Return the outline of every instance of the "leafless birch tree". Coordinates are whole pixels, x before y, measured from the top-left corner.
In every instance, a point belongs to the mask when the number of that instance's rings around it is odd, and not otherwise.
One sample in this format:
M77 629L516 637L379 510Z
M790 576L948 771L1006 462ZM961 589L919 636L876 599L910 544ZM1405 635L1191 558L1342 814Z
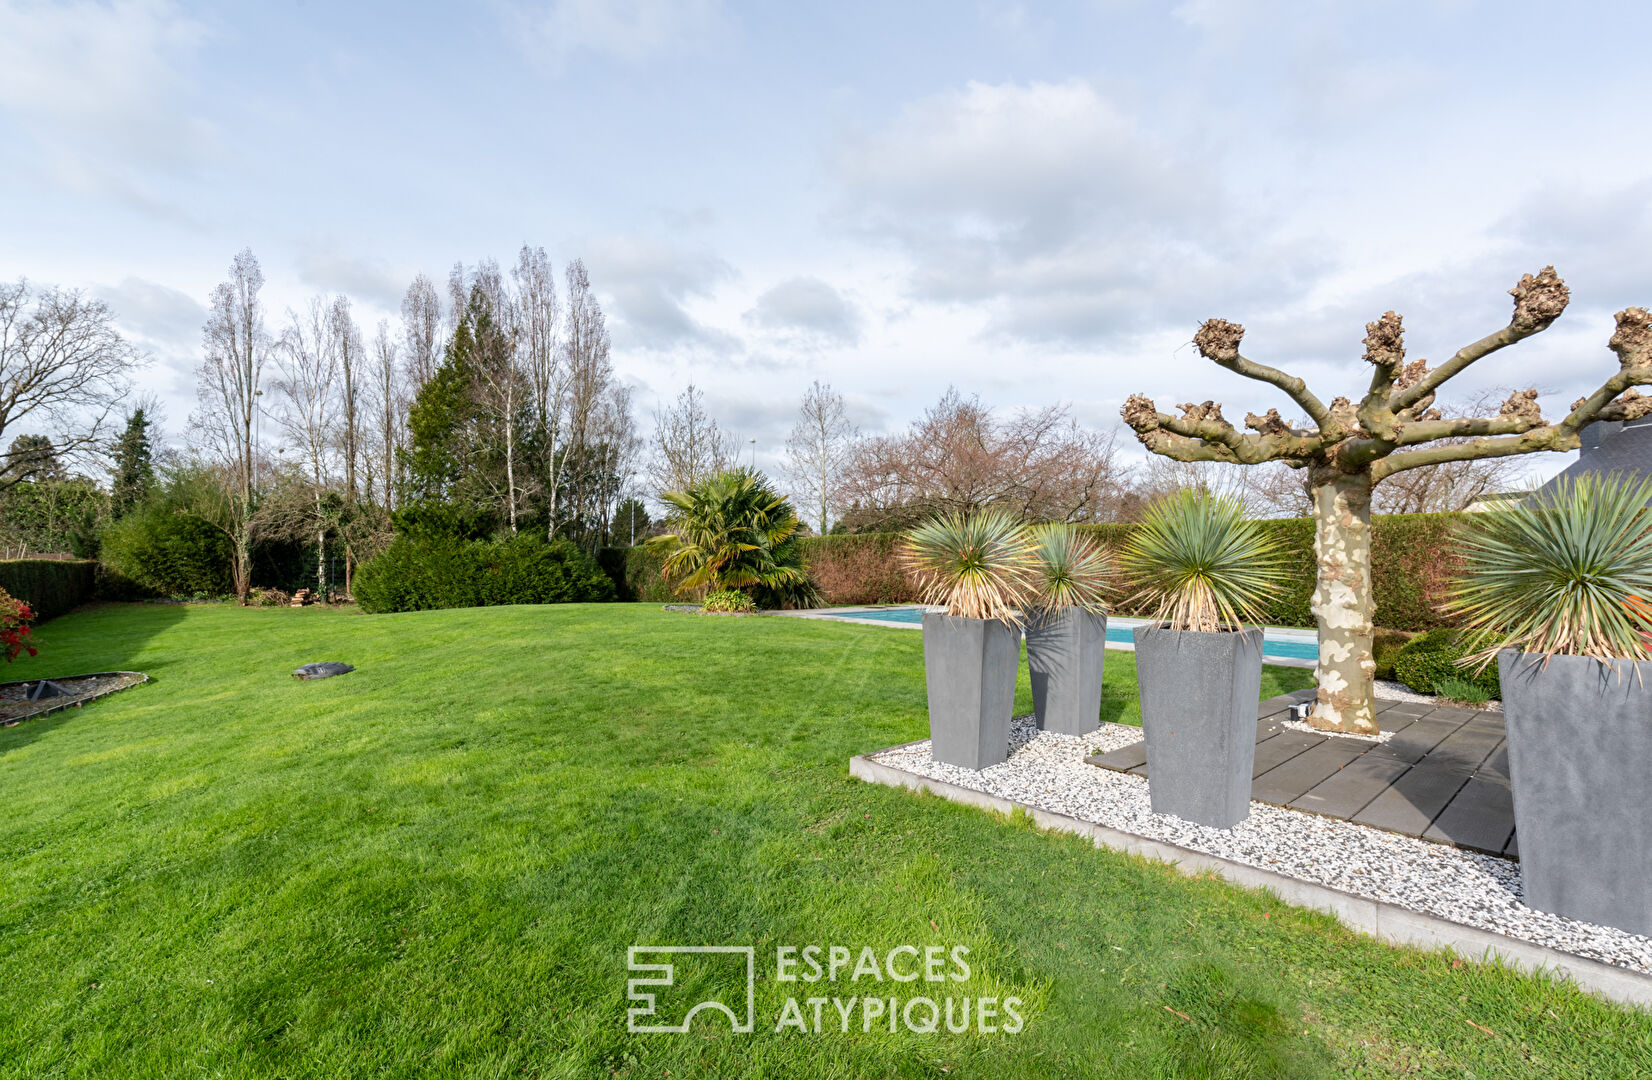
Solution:
M352 506L360 501L358 472L362 451L362 388L367 362L362 335L353 317L349 298L339 294L334 300L328 312L328 329L333 354L337 362L339 416L338 429L346 498Z
M842 395L816 380L804 394L799 418L786 443L787 475L799 500L816 509L819 535L827 534L831 517L837 510L842 471L848 460L860 432L847 416Z
M428 382L440 362L445 343L441 301L435 285L428 277L421 273L415 277L403 299L401 308L407 373L413 392Z
M250 584L258 458L256 441L263 368L271 348L259 295L265 280L251 249L244 249L232 261L229 280L216 287L211 298L211 309L203 333L204 359L198 374L197 389L199 408L191 428L222 466L217 475L227 487L221 513L213 513L214 523L229 536L235 555L232 575L239 600L245 605Z
M1226 370L1279 388L1311 421L1301 428L1282 420L1277 410L1244 418L1245 434L1225 419L1217 401L1183 404L1181 417L1159 412L1151 398L1133 394L1121 414L1147 449L1174 459L1258 464L1279 461L1306 471L1313 494L1318 582L1312 601L1319 629L1318 694L1310 722L1322 728L1371 733L1377 730L1372 694L1371 502L1376 485L1410 471L1442 464L1578 448L1581 428L1594 421L1632 419L1652 413L1652 399L1633 388L1652 383L1652 314L1640 307L1619 311L1609 345L1619 369L1557 422L1542 418L1535 389L1512 393L1493 416L1445 418L1432 404L1442 385L1485 357L1548 328L1566 309L1570 292L1551 266L1523 277L1512 290L1513 311L1509 324L1462 348L1432 370L1423 359L1406 363L1401 317L1392 311L1367 326L1364 358L1373 368L1368 388L1358 402L1339 396L1326 405L1299 377L1244 357L1239 350L1244 328L1222 319L1207 320L1193 337L1200 354Z
M277 395L275 415L308 472L315 515L312 527L317 542L317 593L326 594L326 537L329 521L322 502L328 485L329 459L343 418L339 392L343 339L338 324L338 304L327 305L320 297L313 299L304 315L289 312L289 324L281 338L277 364L279 373L273 385Z
M732 435L724 434L705 408L703 393L691 383L669 408L655 411L655 424L649 474L655 495L685 490L698 480L733 467L738 461L738 442Z
M402 372L398 362L398 346L391 334L387 320L380 320L372 351L371 391L369 397L372 426L374 432L376 468L379 473L379 503L388 512L395 507L396 456L405 441L406 400ZM369 482L369 500L373 498Z
M548 507L547 538L554 538L558 525L561 449L569 369L558 339L560 317L554 269L543 248L523 246L513 271L516 343L520 365L527 379L532 419L543 441L542 480Z

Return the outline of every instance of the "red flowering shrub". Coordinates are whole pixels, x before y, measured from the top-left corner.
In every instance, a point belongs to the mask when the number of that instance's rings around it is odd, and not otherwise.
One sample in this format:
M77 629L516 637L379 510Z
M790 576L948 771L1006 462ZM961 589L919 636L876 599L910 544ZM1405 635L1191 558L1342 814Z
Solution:
M16 659L25 650L31 657L37 655L37 650L27 642L35 615L27 602L16 599L0 588L0 650L8 663Z

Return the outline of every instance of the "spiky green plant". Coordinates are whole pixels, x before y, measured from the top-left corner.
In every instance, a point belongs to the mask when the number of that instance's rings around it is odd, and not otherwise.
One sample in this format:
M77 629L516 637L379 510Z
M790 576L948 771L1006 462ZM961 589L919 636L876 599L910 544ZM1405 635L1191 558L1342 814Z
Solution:
M1261 622L1261 604L1282 587L1285 567L1278 547L1257 522L1246 520L1240 501L1184 489L1153 504L1126 543L1119 559L1124 572L1141 586L1131 601L1152 607L1152 618L1171 629L1210 632Z
M761 474L740 467L703 479L681 492L665 492L660 499L672 508L675 531L648 539L646 547L665 556L661 572L679 594L737 589L748 593L759 606L819 606L819 591L806 573L796 538L800 523L790 502L771 488Z
M1646 509L1652 497L1652 480L1589 476L1560 480L1550 492L1532 496L1511 507L1480 514L1459 538L1464 568L1448 589L1445 607L1467 629L1486 633L1496 643L1466 659L1483 667L1500 649L1512 647L1531 654L1588 656L1605 661L1652 659L1647 635L1652 632L1652 611L1642 598L1652 597L1652 513Z
M1034 552L1034 576L1038 591L1030 603L1040 612L1050 613L1072 608L1103 612L1107 609L1105 596L1116 578L1114 562L1109 553L1091 537L1084 535L1070 524L1047 524L1030 529Z
M918 585L921 600L927 604L944 605L949 615L1021 624L1021 607L1034 592L1032 539L1024 524L1002 511L944 514L919 525L908 533L900 549L901 562Z

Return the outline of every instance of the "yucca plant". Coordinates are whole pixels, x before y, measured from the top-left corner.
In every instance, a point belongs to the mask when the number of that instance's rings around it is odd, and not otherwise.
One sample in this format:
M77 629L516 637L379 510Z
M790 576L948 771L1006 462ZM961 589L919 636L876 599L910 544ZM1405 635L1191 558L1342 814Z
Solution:
M1257 522L1246 520L1241 502L1230 497L1215 497L1186 489L1153 503L1125 545L1119 561L1126 574L1142 586L1131 601L1152 607L1152 619L1174 630L1211 632L1239 628L1242 624L1262 622L1261 605L1281 588L1285 569L1280 549Z
M1008 513L990 510L971 513L942 514L909 531L900 549L900 560L917 584L923 603L944 606L948 615L993 620L1017 626L1021 621L1021 609L1034 593L1034 544L1028 529Z
M1449 588L1445 607L1466 630L1481 632L1495 643L1466 659L1482 667L1506 647L1544 656L1575 655L1604 660L1651 660L1652 607L1641 598L1652 594L1652 513L1645 509L1652 498L1652 481L1584 476L1575 480L1561 479L1550 492L1534 496L1512 507L1476 515L1474 526L1461 537L1464 568Z
M1037 591L1030 604L1040 612L1051 613L1072 608L1102 613L1107 611L1106 594L1114 584L1116 573L1113 559L1101 545L1070 524L1050 524L1033 527L1030 531L1033 548L1033 575Z

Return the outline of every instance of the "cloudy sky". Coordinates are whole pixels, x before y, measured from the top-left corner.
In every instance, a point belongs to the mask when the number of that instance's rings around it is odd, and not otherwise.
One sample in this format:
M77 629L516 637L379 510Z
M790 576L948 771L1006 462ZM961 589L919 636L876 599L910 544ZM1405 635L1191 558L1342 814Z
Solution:
M866 430L902 426L951 384L1004 408L1067 401L1083 421L1110 426L1132 390L1171 402L1216 397L1232 416L1288 402L1200 360L1188 342L1200 319L1218 314L1247 325L1246 353L1303 374L1324 398L1361 388L1363 324L1391 307L1406 315L1411 356L1438 357L1506 322L1511 284L1552 261L1573 287L1574 305L1555 328L1462 378L1460 392L1537 385L1549 416L1615 369L1605 345L1616 308L1652 302L1652 145L1640 123L1652 90L1641 21L1632 5L1472 2L1333 4L1248 0L770 4L688 0L558 0L464 5L0 1L0 274L96 290L154 357L143 381L163 397L174 431L187 420L205 298L240 247L257 252L275 312L320 291L350 293L367 326L395 313L408 280L492 255L507 263L524 241L586 260L614 327L615 363L647 412L695 381L721 421L772 461L811 378L841 389Z

